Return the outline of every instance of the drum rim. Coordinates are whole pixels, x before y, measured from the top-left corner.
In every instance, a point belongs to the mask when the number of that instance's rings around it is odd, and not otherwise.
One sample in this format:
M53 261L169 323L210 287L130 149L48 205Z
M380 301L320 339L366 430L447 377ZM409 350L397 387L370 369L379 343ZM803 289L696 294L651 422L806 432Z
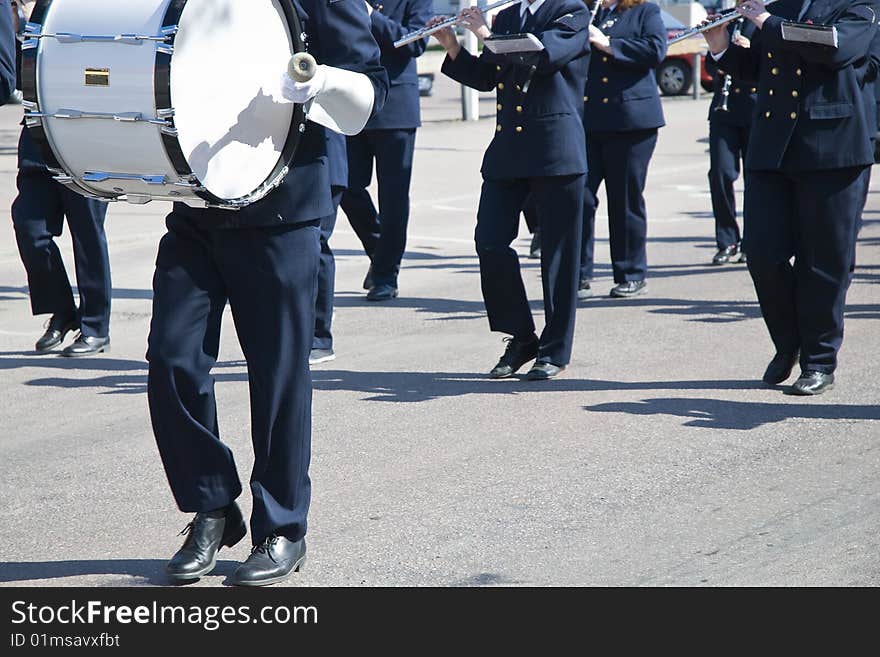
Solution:
M295 104L290 129L278 162L260 186L248 194L234 199L222 198L208 191L191 168L184 154L177 136L166 131L161 131L161 140L167 156L177 174L194 182L193 193L212 207L239 209L259 201L280 185L290 168L305 127L306 117L303 105ZM38 146L49 171L64 174L76 190L87 197L117 201L119 197L107 196L86 186L63 166L46 131L42 120L24 126ZM174 55L157 48L154 66L154 97L157 110L174 108L171 102L171 67ZM37 62L40 46L22 49L21 68L22 95L25 101L39 108L39 93L37 81ZM304 33L299 14L293 0L277 0L287 20L293 43L293 54L307 50ZM162 28L177 26L188 0L171 0L162 21ZM41 26L54 0L37 0L29 22ZM174 117L167 118L168 127L174 129ZM171 35L167 44L173 49L175 35Z
M287 138L280 157L277 164L259 187L248 194L234 199L226 199L215 195L206 189L191 168L184 154L177 135L162 133L162 140L170 161L179 175L190 178L200 186L194 190L195 194L207 202L210 206L232 208L236 209L253 203L263 198L281 183L291 165L302 134L305 129L305 113L302 105L296 104ZM171 108L171 64L174 57L157 49L154 78L155 82L156 108ZM288 21L293 43L293 54L306 50L303 31L298 13L291 0L277 0ZM188 0L171 0L162 23L163 28L177 25ZM175 126L173 116L169 121L170 125ZM173 46L175 36L169 43Z

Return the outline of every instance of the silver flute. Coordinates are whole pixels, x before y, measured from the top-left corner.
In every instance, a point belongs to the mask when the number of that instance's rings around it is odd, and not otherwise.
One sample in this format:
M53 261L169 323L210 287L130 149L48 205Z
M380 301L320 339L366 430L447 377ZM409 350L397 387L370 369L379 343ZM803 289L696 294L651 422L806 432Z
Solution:
M394 42L394 47L398 48L428 36L445 28L452 26L458 22L458 16L454 16L435 25L430 27L425 27L404 36L400 39ZM503 7L519 1L520 0L502 0L487 6L481 10L484 14L490 10Z
M728 103L730 92L730 87L732 83L732 77L730 74L726 74L724 80L722 91L722 102L715 109L715 111L729 112ZM737 21L731 35L731 43L735 43L741 34L742 26L745 18L741 16Z
M668 40L667 45L671 45L700 34L709 30L726 24L743 16L735 9L720 14L716 19L708 23L694 27L679 33ZM765 0L765 6L775 2L775 0Z

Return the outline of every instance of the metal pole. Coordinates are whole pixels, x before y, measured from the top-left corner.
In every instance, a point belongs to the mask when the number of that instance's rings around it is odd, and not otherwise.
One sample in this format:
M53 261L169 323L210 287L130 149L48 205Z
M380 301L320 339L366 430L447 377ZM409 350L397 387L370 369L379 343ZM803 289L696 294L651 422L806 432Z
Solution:
M479 117L479 98L477 90L461 85L462 120L467 121L476 121ZM464 41L463 46L471 53L476 55L478 46L476 34L469 30L464 30Z
M702 59L702 55L698 52L694 54L693 75L693 99L698 100L700 96L701 69Z

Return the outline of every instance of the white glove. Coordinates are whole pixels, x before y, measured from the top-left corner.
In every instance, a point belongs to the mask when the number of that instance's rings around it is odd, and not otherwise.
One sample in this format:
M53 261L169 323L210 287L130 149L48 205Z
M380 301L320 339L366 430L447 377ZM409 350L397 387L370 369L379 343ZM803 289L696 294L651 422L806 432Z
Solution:
M312 99L322 91L325 85L326 79L326 65L318 65L314 76L308 82L298 82L291 79L287 72L282 74L281 83L282 95L285 99L298 104L304 104Z

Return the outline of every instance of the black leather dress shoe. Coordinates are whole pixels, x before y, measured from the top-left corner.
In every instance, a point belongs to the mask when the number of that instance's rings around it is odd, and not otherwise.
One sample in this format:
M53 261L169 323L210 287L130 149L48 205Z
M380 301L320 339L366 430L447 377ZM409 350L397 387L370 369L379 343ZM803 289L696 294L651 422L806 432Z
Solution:
M373 281L373 274L372 265L371 263L366 274L362 285L363 289L370 291L374 286Z
M526 375L526 379L531 381L546 380L553 378L561 373L565 370L565 366L559 366L547 361L538 361Z
M797 362L798 358L798 352L792 353L777 353L768 365L762 378L765 383L769 385L777 385L783 382L789 378L792 370Z
M808 396L821 394L834 388L834 374L828 373L806 370L801 372L800 376L793 385L791 390L791 394Z
M50 351L55 347L62 343L67 334L72 331L76 330L80 327L75 316L67 315L62 316L55 314L50 319L46 326L46 330L39 340L35 343L35 349L37 353L45 353Z
M591 280L580 280L578 286L577 297L580 301L588 298L592 296L591 284Z
M304 539L294 542L284 537L272 535L254 547L248 559L238 567L231 577L231 583L240 586L262 586L274 584L282 581L287 578L290 574L301 570L306 558L306 544Z
M80 357L92 355L104 352L109 352L110 348L110 341L109 336L101 338L102 337L82 336L81 333L74 342L63 350L60 355L66 357Z
M366 297L368 301L384 301L393 299L398 296L398 288L387 284L380 285L376 285L371 288Z
M541 247L540 232L536 230L533 234L530 246L530 250L529 257L532 259L540 259L542 251Z
M735 256L739 253L739 247L736 243L719 250L712 259L712 265L721 265L729 263L733 261Z
M505 338L504 341L508 343L505 351L494 368L489 372L489 377L493 379L505 378L511 376L525 364L536 358L538 353L538 338L533 334L525 338Z
M639 281L628 281L619 284L612 288L610 292L610 296L616 298L627 298L637 296L644 293L646 290L646 281L643 280Z
M211 572L216 565L217 553L221 547L231 547L238 543L246 534L246 527L240 510L237 504L233 503L225 511L197 513L194 518L181 533L187 536L182 546L165 567L169 577L178 581L188 581L196 579Z

